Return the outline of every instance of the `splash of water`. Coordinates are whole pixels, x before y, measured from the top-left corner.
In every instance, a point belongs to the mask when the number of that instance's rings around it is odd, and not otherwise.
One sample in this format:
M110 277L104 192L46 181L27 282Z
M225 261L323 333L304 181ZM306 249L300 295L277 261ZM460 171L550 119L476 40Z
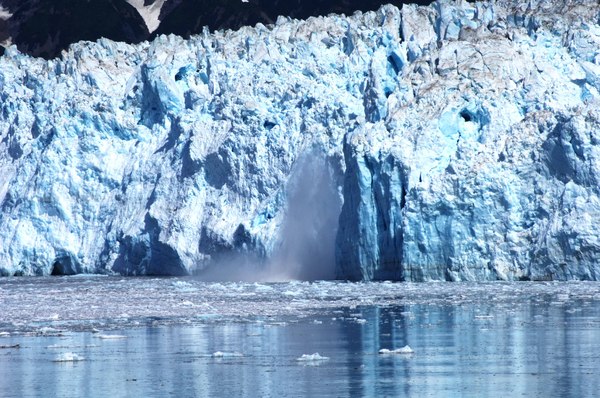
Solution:
M224 254L217 262L199 276L201 280L210 281L277 282L281 281L300 280L310 281L317 280L329 280L335 278L335 240L341 205L341 199L335 183L334 172L327 160L322 154L316 151L311 151L298 159L287 187L287 199L286 212L281 226L280 239L268 262L263 261L249 253Z

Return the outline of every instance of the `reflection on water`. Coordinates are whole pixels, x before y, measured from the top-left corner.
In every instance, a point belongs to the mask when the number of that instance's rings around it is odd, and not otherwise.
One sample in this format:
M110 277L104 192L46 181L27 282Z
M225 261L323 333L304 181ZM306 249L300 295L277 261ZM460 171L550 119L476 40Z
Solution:
M127 335L125 340L98 339L98 333L70 332L63 336L12 335L0 338L0 346L20 344L20 348L0 348L0 397L66 396L109 397L174 396L247 397L270 396L336 396L411 397L486 396L593 397L600 390L600 304L595 300L559 303L532 301L506 306L483 303L471 303L460 305L412 305L381 307L374 305L327 310L319 315L289 318L286 323L266 317L252 321L134 328L111 332ZM380 348L395 349L407 344L415 350L414 355L379 355ZM67 351L86 357L83 362L57 363L53 359ZM330 359L317 362L298 362L298 356L317 352ZM211 356L218 351L225 353L223 357ZM240 352L243 356L227 355Z

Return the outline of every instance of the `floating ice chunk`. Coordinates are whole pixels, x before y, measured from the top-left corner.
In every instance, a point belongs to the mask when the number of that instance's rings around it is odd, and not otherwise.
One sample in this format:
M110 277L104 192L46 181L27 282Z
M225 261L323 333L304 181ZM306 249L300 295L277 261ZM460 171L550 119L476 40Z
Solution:
M60 331L54 328L50 327L43 327L38 330L39 335L40 334L45 335L57 335L61 333Z
M76 362L85 360L85 358L77 354L71 352L67 352L59 355L52 361L55 362Z
M10 333L8 332L0 332L0 337L9 337L10 335Z
M128 337L124 335L111 335L101 334L96 337L105 340L112 340L125 339Z
M303 362L316 362L329 360L330 358L325 356L321 356L317 351L317 353L311 354L304 354L300 357L296 359L296 361Z
M236 352L227 352L217 351L212 354L211 357L216 358L236 358L243 357L243 354Z
M66 345L55 344L45 347L48 349L63 349L70 348L70 347Z
M379 350L379 354L383 355L402 354L414 354L414 350L408 345L405 345L404 347L392 350L386 349L381 349Z

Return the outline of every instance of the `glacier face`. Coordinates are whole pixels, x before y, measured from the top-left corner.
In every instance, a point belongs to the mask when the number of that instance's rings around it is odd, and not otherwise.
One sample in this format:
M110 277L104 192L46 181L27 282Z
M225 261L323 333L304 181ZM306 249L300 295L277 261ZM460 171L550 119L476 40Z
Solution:
M359 280L600 279L600 189L600 6L593 0L563 2L502 0L472 4L440 0L429 6L385 6L376 12L295 20L281 18L273 25L195 36L188 40L168 35L138 46L104 40L74 44L61 58L48 61L25 56L12 47L0 59L0 274L68 274L88 272L179 275L214 272L220 277L262 273L262 278L337 278Z

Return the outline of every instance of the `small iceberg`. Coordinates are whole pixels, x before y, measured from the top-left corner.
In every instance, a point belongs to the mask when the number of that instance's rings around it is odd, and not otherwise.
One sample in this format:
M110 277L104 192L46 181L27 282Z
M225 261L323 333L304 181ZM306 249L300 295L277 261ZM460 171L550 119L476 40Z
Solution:
M404 347L392 350L386 349L381 349L379 350L379 354L383 355L404 354L414 354L414 350L408 345L405 345Z
M62 334L61 331L51 327L42 327L36 332L39 334L47 336L58 336Z
M57 356L53 361L54 362L77 362L85 360L85 358L77 354L71 352L67 352Z
M124 335L113 335L101 334L96 337L105 340L114 340L125 339L128 337Z
M329 360L330 358L325 356L321 356L317 351L317 353L311 354L304 354L300 357L296 359L296 361L303 362L316 362Z

